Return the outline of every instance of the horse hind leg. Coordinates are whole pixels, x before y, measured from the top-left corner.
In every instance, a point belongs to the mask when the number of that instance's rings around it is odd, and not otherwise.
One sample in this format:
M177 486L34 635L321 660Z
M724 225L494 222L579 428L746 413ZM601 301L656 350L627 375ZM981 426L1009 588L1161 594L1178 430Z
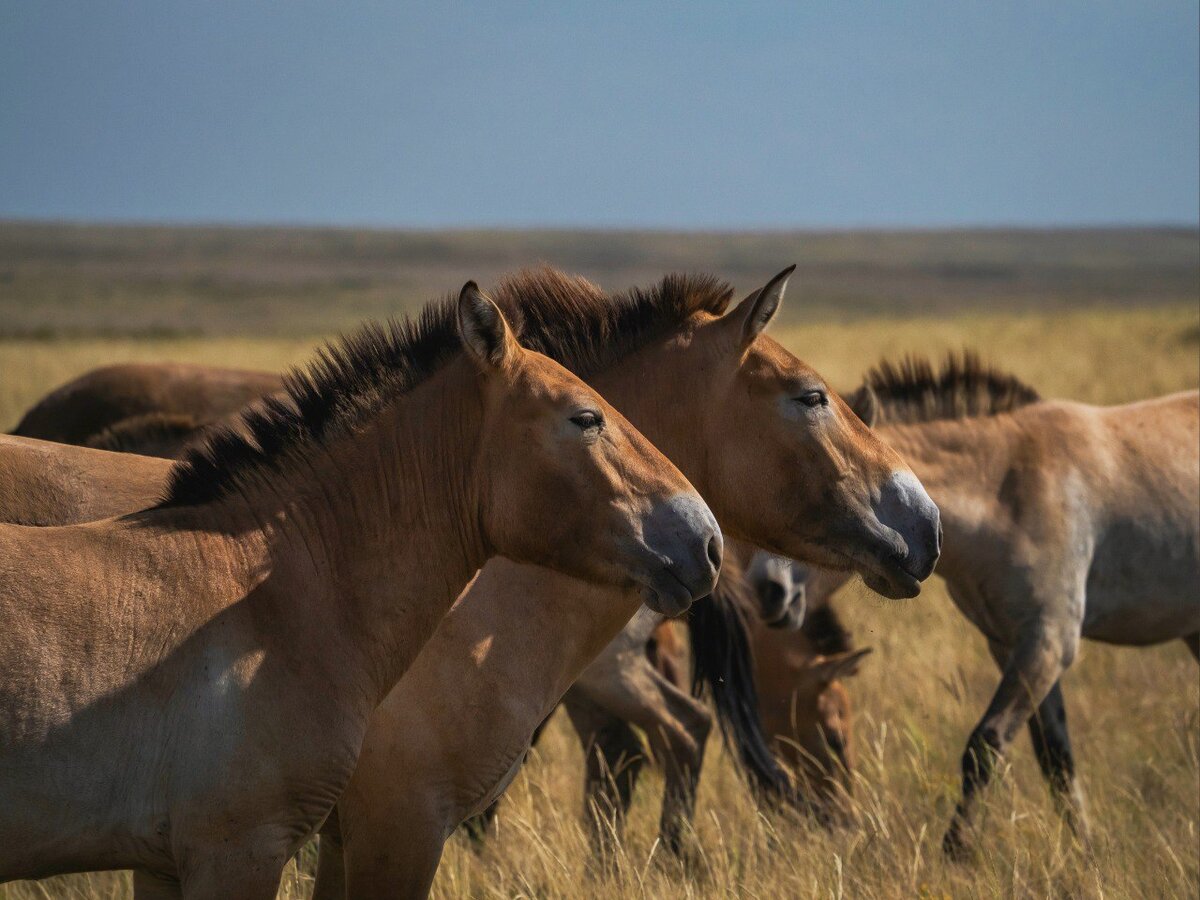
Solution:
M1060 812L1081 842L1087 843L1088 831L1085 801L1075 776L1075 766L1068 731L1066 713L1060 682L1056 682L1029 721L1029 732L1039 766L1050 787Z
M1027 722L1073 658L1078 638L1066 635L1039 622L1024 634L1005 664L1001 682L986 712L971 734L962 759L962 795L943 841L943 851L952 858L963 859L970 855L973 842L973 823L978 793L991 781L997 760L1002 757L1018 732Z

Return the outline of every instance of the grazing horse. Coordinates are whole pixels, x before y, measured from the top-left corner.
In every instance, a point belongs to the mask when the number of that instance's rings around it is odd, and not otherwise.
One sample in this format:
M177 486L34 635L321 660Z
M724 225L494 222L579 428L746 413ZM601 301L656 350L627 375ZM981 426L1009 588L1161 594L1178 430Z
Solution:
M473 573L495 552L557 569L589 582L633 586L652 607L675 614L714 585L722 540L710 513L683 476L596 393L556 363L522 346L497 306L469 283L456 301L429 305L417 321L370 328L322 352L310 370L288 377L284 393L246 412L241 430L218 430L171 468L161 503L125 517L63 527L0 526L0 617L6 624L0 667L0 880L93 869L137 868L139 893L196 897L273 898L285 862L325 819L352 772L372 710L404 672Z
M526 318L561 322L560 362L582 374L646 428L701 490L731 536L796 556L854 568L891 596L912 596L937 559L939 535L937 512L899 458L883 448L818 374L763 333L782 300L789 268L730 310L730 288L711 279L670 276L653 288L610 297L585 281L546 270L518 276L504 289L545 300L524 310ZM322 834L316 897L368 896L389 891L406 896L424 896L432 881L446 840L463 820L484 810L508 784L523 760L533 734L585 666L616 636L640 606L637 599L531 567L493 559L443 621L434 637L374 716L354 777ZM681 846L695 797L681 776L666 798L661 825L666 846Z
M230 369L179 363L126 363L94 369L58 388L43 398L22 417L13 435L80 445L121 422L135 417L159 413L189 416L201 425L219 419L261 397L278 392L283 386L283 377L276 373L252 370Z
M759 713L773 752L798 779L800 800L823 820L836 819L845 798L852 794L852 779L855 763L851 698L841 681L856 674L864 657L873 651L869 648L853 649L831 606L815 608L796 632L755 625L752 630L754 673Z
M743 573L735 542L726 541L726 560L714 594L694 604L688 616L692 678L683 679L689 652L663 653L660 642L669 648L674 629L647 612L635 618L583 673L562 700L586 754L585 793L588 805L603 814L592 835L603 846L627 812L642 766L650 758L662 765L666 774L664 806L669 809L674 780L686 780L686 790L695 794L712 717L697 697L711 693L723 734L761 802L799 805L828 820L839 797L848 790L852 768L850 698L838 680L856 673L859 661L871 650L850 650L847 633L825 614L818 614L811 625L826 631L816 639L781 629L792 628L796 619L774 591L762 592L749 567ZM780 696L774 679L763 694L764 664L758 648L787 648L779 662L788 666L788 691ZM803 588L789 592L789 601L803 606ZM780 760L789 768L793 780L779 767Z
M965 856L971 848L974 799L993 774L996 756L1003 753L1027 723L1038 763L1070 825L1086 840L1084 802L1077 784L1060 679L1075 658L1080 638L1139 647L1182 638L1200 661L1200 397L1195 390L1109 408L1040 399L1036 391L967 354L936 372L926 361L883 364L869 374L858 396L876 409L881 434L916 470L942 510L946 539L939 571L957 608L983 633L1003 677L987 709L970 736L962 761L962 795L943 845L951 856ZM812 572L806 586L809 604L822 603L846 578L842 573Z

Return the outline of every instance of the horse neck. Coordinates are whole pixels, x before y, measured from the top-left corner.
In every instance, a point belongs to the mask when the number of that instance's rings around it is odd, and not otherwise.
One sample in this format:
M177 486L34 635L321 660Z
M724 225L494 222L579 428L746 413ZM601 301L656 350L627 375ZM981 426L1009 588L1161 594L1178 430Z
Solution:
M510 679L526 685L527 697L540 697L547 714L583 669L610 643L642 605L639 591L586 582L556 571L499 557L489 561L463 598L446 619L426 651L461 660L488 657L489 678L508 684ZM473 682L477 688L490 688L492 680ZM506 668L508 679L497 673Z
M700 402L689 395L682 396L658 364L656 343L626 358L616 365L588 379L589 383L600 393L653 444L663 452L703 495L704 491L702 476L705 469L705 449L702 434L694 425L698 417L686 401Z
M330 670L331 678L358 680L370 704L377 703L393 686L488 554L480 522L476 462L483 411L476 379L454 363L379 413L367 426L292 457L225 505L227 515L254 524L240 535L252 567L267 573L252 599L270 608L255 620L283 626L263 639L279 644L282 652L309 653L312 664Z
M910 424L884 425L877 429L886 442L908 463L938 507L947 537L946 548L939 566L939 574L946 574L954 564L955 548L970 546L969 536L981 525L981 510L994 511L1002 493L1005 479L1009 475L1019 430L1012 415L998 415L939 420ZM992 515L983 517L983 524L995 524Z

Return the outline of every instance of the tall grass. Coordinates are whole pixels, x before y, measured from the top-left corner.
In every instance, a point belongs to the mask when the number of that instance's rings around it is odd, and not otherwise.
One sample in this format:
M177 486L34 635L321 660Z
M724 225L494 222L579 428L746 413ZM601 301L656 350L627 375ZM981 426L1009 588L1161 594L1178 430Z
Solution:
M458 837L450 841L433 891L437 897L781 897L860 898L933 897L1193 897L1200 894L1200 671L1182 644L1134 650L1087 643L1063 683L1081 783L1089 801L1094 840L1087 851L1064 829L1042 783L1026 739L1020 738L983 801L981 844L972 863L944 863L939 846L958 788L958 763L966 738L999 680L982 639L957 613L936 581L916 601L884 602L853 582L838 603L858 643L876 648L850 686L857 713L856 825L829 832L804 820L759 814L722 749L714 746L702 781L696 826L704 854L698 866L686 872L654 843L661 783L652 773L637 792L622 853L613 869L597 869L580 823L583 761L567 722L557 717L508 794L495 837L480 852ZM975 346L1051 395L1111 404L1200 384L1200 314L1193 306L1151 310L864 321L848 324L821 322L785 329L778 336L839 386L852 387L865 367L882 356ZM0 425L11 426L24 408L52 386L103 361L168 358L275 368L304 359L311 340L185 340L0 342ZM0 887L0 899L128 897L127 874L98 874ZM307 897L314 856L310 847L288 871L280 897Z

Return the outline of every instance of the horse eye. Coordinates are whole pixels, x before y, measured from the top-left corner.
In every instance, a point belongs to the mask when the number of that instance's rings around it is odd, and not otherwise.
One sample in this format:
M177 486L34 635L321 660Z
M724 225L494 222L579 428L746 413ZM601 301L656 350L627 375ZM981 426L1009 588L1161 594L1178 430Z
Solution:
M570 420L582 430L587 431L600 428L603 424L603 419L597 412L591 411L583 411L571 417Z
M827 395L823 391L815 390L804 393L795 399L807 407L812 408L827 405L828 401Z

